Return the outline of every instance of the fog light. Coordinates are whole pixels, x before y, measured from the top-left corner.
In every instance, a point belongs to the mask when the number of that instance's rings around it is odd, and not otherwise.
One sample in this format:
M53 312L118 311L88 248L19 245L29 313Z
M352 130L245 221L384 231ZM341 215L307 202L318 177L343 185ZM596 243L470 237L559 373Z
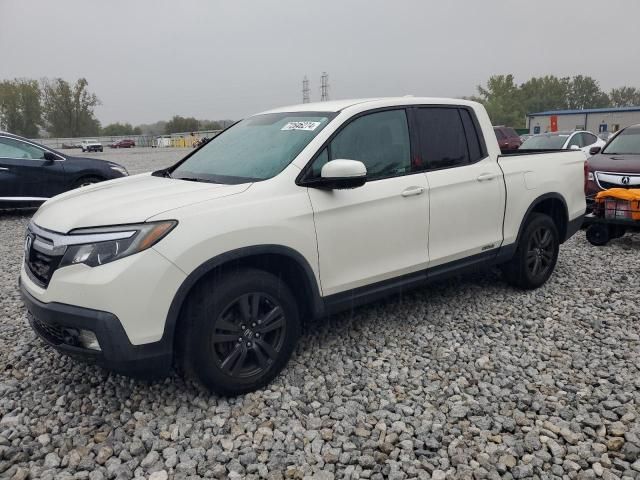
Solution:
M100 351L101 349L100 345L94 332L87 330L80 330L77 339L78 343L83 347L89 349Z

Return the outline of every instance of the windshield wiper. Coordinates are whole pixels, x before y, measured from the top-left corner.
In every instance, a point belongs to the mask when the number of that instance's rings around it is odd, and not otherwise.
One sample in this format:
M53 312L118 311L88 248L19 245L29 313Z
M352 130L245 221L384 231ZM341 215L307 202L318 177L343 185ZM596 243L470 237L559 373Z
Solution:
M168 178L173 178L169 170L169 168L165 169L159 170L153 172L152 175L153 176L158 176Z
M171 177L180 180L195 182L210 183L218 183L216 182L200 178L192 177Z

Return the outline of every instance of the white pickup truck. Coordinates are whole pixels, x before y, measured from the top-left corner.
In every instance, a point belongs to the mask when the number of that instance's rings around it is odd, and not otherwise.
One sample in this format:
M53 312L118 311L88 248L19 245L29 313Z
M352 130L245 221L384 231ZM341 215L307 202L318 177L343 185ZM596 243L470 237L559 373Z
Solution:
M162 374L175 364L221 394L237 394L261 387L275 377L288 361L304 322L471 269L501 265L506 282L524 289L540 287L552 274L561 244L579 230L585 210L584 153L577 151L501 155L489 118L482 105L464 100L404 97L326 102L282 108L258 114L241 121L171 167L161 171L100 183L60 195L46 202L34 216L27 230L24 262L20 277L22 295L34 330L57 350L91 360L117 371L134 374Z

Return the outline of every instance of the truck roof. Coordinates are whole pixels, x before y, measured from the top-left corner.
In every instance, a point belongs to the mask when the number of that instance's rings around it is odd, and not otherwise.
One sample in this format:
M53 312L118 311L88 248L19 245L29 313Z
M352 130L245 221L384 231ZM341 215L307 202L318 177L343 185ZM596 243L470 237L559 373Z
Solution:
M281 107L263 112L259 114L272 113L297 112L311 111L318 112L338 112L354 105L365 103L377 103L376 107L390 106L408 104L442 104L446 105L450 104L463 105L474 105L477 103L466 100L451 98L423 97L416 97L408 95L399 97L384 97L337 100L322 102L306 103Z

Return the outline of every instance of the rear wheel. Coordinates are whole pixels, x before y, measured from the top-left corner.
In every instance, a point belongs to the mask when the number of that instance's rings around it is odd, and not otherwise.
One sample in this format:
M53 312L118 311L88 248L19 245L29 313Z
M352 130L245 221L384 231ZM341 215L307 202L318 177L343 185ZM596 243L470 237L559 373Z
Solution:
M211 390L224 395L235 395L251 391L268 384L288 362L300 334L300 324L297 304L289 288L275 276L267 272L253 269L242 269L223 275L218 275L198 286L188 300L182 319L186 328L182 333L178 353L184 372L194 377Z
M552 219L546 215L535 212L531 217L523 231L513 258L502 267L505 278L510 284L523 289L532 289L537 288L544 284L552 274L556 264L559 251L559 237L557 229Z

